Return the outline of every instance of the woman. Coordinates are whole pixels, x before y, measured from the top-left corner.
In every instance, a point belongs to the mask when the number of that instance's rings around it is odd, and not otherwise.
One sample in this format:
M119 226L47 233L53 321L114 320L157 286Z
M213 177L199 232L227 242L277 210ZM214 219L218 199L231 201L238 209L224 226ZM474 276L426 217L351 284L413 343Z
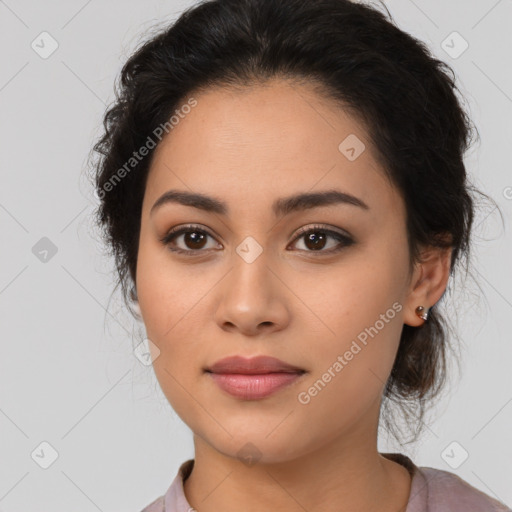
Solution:
M398 403L417 439L426 407L439 392L445 377L446 324L439 309L451 276L469 252L474 203L462 159L471 135L471 122L459 103L448 66L432 57L424 45L399 29L375 8L345 0L211 0L187 10L171 27L151 38L133 54L123 68L117 100L105 116L105 134L97 143L96 191L101 203L96 216L116 259L119 280L126 302L137 307L146 328L150 355L160 385L171 406L194 433L195 459L184 462L167 492L145 507L144 512L263 510L296 511L376 510L390 512L511 510L448 471L416 466L405 454L377 452L378 428L383 424L394 434L399 420L387 404Z

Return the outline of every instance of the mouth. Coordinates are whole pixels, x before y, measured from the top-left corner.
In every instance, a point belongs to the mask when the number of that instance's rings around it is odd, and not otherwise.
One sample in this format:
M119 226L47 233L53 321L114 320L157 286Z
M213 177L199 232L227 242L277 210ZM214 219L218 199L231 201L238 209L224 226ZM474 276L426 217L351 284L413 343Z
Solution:
M305 374L306 370L269 356L260 356L247 359L240 356L235 356L222 359L204 370L222 390L232 396L246 400L258 400L269 396L297 381L301 376Z

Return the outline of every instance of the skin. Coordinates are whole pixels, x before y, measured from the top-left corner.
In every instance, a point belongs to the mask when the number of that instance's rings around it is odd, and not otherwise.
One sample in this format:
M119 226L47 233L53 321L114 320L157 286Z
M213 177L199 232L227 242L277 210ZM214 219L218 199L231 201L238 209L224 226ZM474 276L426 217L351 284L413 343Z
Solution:
M143 202L136 281L139 304L148 337L153 343L154 369L162 390L175 411L194 432L195 466L183 489L189 502L198 512L279 510L286 511L397 511L405 509L410 493L411 478L404 467L382 456L377 449L377 426L383 390L395 358L403 325L420 326L425 322L414 313L418 304L428 308L440 299L449 278L449 252L425 248L425 261L409 270L404 203L397 189L385 178L363 126L329 100L316 93L311 86L276 79L266 84L235 91L215 87L195 96L197 103L155 149ZM260 401L235 398L221 390L202 369L222 358L237 354L245 356L271 355L307 371L291 385ZM321 191L334 188L357 196L369 206L369 211L345 203L319 207L275 218L270 207L275 199L301 192ZM298 402L298 394L308 390L349 347L358 334L378 320L396 301L402 308L307 405ZM158 197L171 189L202 193L226 201L230 213L225 216L170 202L149 214ZM330 236L319 253L303 237L296 239L297 230L317 224L350 235L355 243L345 246ZM160 240L172 227L196 223L209 233L203 249L180 236L167 246ZM337 147L349 134L355 134L367 148L352 162ZM235 251L248 235L254 238L264 251L250 264ZM243 463L237 454L248 441L258 448L259 458L254 466ZM193 252L195 257L171 252L170 246ZM324 252L333 247L342 247L336 254Z

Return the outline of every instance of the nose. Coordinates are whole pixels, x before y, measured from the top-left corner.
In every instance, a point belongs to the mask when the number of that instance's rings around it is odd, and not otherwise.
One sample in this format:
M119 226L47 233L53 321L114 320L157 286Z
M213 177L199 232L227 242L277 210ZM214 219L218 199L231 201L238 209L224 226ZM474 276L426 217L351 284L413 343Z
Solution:
M217 306L215 314L215 319L220 328L226 331L238 332L247 336L256 336L262 333L268 334L284 329L289 324L290 316L289 300L291 293L283 282L283 277L279 276L279 269L270 267L264 250L257 259L249 263L235 253L233 265L227 276L222 280L222 285L217 290Z

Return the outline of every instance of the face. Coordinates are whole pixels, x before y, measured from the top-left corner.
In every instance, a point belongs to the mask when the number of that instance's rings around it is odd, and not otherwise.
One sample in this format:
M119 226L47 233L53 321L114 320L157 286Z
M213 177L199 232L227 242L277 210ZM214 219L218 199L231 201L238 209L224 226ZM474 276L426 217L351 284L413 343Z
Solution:
M237 92L214 88L195 97L197 103L157 146L149 173L143 204L136 281L140 309L152 350L156 375L163 391L175 411L199 438L220 453L235 457L251 442L263 462L287 461L334 443L374 436L383 389L392 367L402 330L410 285L404 204L398 192L384 176L362 125L307 86L276 81ZM220 359L236 355L246 357L268 355L300 369L284 386L265 396L235 396L221 387L211 373L204 371ZM172 200L157 202L168 191L205 195L215 201ZM300 194L321 194L298 202L286 200ZM320 196L325 191L340 192L329 196Z

